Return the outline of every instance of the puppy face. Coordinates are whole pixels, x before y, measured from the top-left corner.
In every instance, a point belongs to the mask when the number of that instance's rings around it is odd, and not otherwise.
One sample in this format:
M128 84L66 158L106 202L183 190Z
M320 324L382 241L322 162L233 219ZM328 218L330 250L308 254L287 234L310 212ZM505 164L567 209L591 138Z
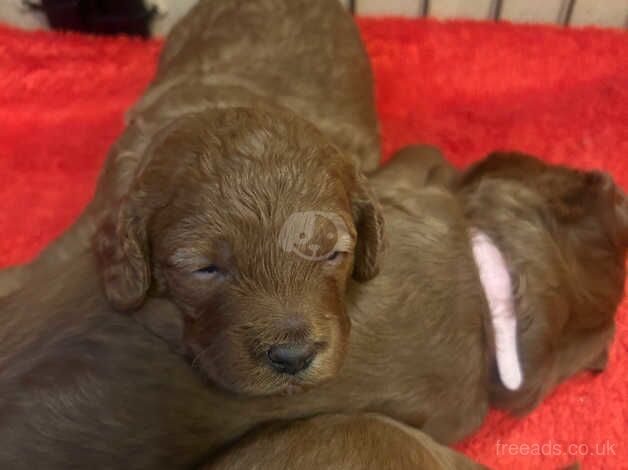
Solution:
M350 276L366 281L376 274L382 239L382 220L363 176L312 127L293 116L241 109L227 109L186 118L174 124L150 150L152 155L114 221L104 226L97 240L107 295L116 308L127 311L140 305L147 293L169 296L185 315L184 339L193 363L218 384L237 393L266 394L295 391L333 377L343 362L350 325L342 299Z

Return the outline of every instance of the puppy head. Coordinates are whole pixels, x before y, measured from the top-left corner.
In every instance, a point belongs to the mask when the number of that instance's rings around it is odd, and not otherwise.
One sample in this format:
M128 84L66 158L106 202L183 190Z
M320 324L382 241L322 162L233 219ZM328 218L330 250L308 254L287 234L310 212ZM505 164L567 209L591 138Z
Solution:
M169 296L181 309L185 318L184 340L193 361L211 380L232 391L248 394L265 394L294 391L332 377L338 371L344 357L350 324L342 299L350 276L365 281L376 275L382 242L382 218L364 178L347 159L314 128L293 115L234 108L185 117L167 129L148 151L152 153L115 217L103 225L95 241L108 298L115 308L126 311L139 307L148 294Z
M616 309L622 298L625 280L625 259L628 246L628 200L622 189L617 186L609 175L598 171L583 171L545 163L535 158L521 154L501 153L493 154L470 168L460 177L459 188L471 205L471 222L482 221L481 228L490 230L497 225L496 236L509 261L515 284L515 298L518 321L518 346L524 365L524 394L529 393L520 409L525 409L540 398L555 382L590 366L607 348Z

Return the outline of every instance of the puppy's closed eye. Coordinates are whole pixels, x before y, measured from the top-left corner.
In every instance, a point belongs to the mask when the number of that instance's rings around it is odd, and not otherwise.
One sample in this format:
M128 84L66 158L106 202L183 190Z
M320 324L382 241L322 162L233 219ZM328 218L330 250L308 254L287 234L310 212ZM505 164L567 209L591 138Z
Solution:
M196 246L193 242L186 242L186 246L178 248L167 257L166 265L170 268L178 272L183 275L192 275L198 279L205 280L223 277L231 273L235 267L231 261L230 251L228 247L224 242L220 242L210 250L205 247Z
M214 264L210 264L194 271L194 274L200 277L204 277L206 278L213 277L224 274L224 272L221 268Z
M330 253L324 260L325 263L330 266L335 267L340 265L350 258L353 254L353 250L336 249Z

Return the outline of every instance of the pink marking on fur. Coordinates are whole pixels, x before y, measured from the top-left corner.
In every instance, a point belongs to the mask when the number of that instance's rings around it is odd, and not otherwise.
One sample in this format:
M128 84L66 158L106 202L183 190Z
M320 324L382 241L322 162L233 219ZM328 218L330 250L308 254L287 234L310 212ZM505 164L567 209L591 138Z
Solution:
M495 337L496 361L501 381L505 387L511 390L517 390L522 384L523 376L518 354L516 330L517 326L511 280L506 262L498 248L488 236L483 232L473 229L471 233L471 242L473 254L488 303Z

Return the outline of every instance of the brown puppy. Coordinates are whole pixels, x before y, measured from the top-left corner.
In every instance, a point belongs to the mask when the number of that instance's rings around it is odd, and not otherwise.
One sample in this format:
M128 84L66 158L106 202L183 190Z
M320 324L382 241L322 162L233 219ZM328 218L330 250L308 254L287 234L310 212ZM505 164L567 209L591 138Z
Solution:
M453 450L438 444L422 432L378 414L367 414L347 415L322 415L309 419L271 425L244 438L228 449L210 464L206 465L203 470L234 470L238 469L257 470L291 469L308 470L328 469L333 470L363 469L394 470L468 470L485 468Z
M512 278L517 319L517 342L525 379L519 391L508 391L499 385L493 389L494 402L511 410L522 412L533 408L555 384L583 369L602 370L606 363L608 346L614 331L614 313L622 297L625 280L625 256L628 245L628 199L622 189L616 186L609 175L596 171L586 172L546 164L535 158L517 153L496 153L472 166L460 179L457 190L464 204L465 214L471 225L486 232L502 250L507 260Z
M106 212L126 194L139 171L147 164L147 150L151 143L163 139L167 125L189 114L215 108L242 107L264 109L271 114L287 108L314 124L328 140L367 171L375 169L379 161L379 140L373 95L371 70L358 30L351 17L336 0L201 0L174 29L166 40L156 76L145 95L131 112L129 125L110 151L93 199L80 218L62 237L50 246L32 264L0 271L0 297L18 288L40 272L44 275L85 248Z
M480 425L491 399L517 412L531 409L558 381L590 366L606 349L612 333L613 315L623 293L627 224L625 195L606 176L547 165L533 158L515 155L493 156L459 176L434 149L420 147L406 151L371 179L384 207L390 240L379 275L366 284L351 283L346 298L352 330L346 363L336 378L300 396L269 405L293 417L319 412L370 410L380 412L420 428L441 442L454 442ZM147 172L132 193L141 196L129 206L150 207L143 214L121 209L117 231L105 230L103 247L107 292L117 306L134 305L150 290L170 297L186 313L185 344L210 380L230 389L250 393L295 390L336 375L345 344L338 332L348 329L340 296L352 262L334 247L352 228L326 241L329 226L319 220L316 242L329 257L311 257L284 245L286 224L293 235L304 234L292 216L307 211L334 215L349 228L351 213L358 231L354 274L374 269L370 254L379 252L382 226L365 191L353 183L331 187L320 168L283 178L287 171L264 172L266 158L241 144L247 163L232 168L223 162L220 172L202 169L221 160L205 159L172 177L165 162L155 161L156 172ZM512 304L510 346L502 344L504 334L492 302L493 297L483 279L472 233L479 230L493 240L505 261L509 294ZM274 365L272 347L283 344L278 321L289 321L292 310L270 307L278 299L309 305L297 313L307 333L285 333L291 343L312 345L320 359L296 374ZM187 133L182 140L165 141L165 150L157 155L170 155L170 144L195 156L213 153ZM273 156L275 169L308 160ZM117 253L129 246L137 248L126 257L138 265L130 270ZM223 194L231 208L227 215L219 214L220 200L210 195ZM196 280L194 270L211 262L212 274ZM514 355L504 362L499 353L509 348ZM331 157L325 166L342 173ZM355 241L349 235L346 251L351 252ZM289 200L281 195L300 194L304 197Z
M371 179L384 207L390 240L380 274L365 285L351 283L346 297L352 328L346 364L337 377L301 396L267 404L277 413L300 417L315 412L375 410L420 428L446 444L466 435L480 425L491 399L517 412L532 408L556 382L590 366L608 345L612 331L613 315L623 292L627 224L625 195L608 177L544 164L530 157L513 156L491 157L456 180L456 173L433 148L408 150ZM267 334L278 330L266 320L276 321L263 302L247 310L251 293L239 287L240 275L253 289L255 299L267 299L269 283L282 299L303 295L321 318L329 308L337 319L340 300L318 305L314 299L327 299L340 283L325 292L321 277L309 278L326 263L294 250L285 250L281 226L292 225L292 211L314 210L346 220L351 212L343 192L331 192L323 206L313 192L287 202L253 183L264 165L249 178L236 178L226 165L222 175L236 191L228 194L228 200L243 199L256 215L245 219L240 209L217 228L190 213L201 214L211 207L203 189L195 199L203 173L180 171L184 180L149 178L138 190L144 199L152 200L150 184L164 195L173 184L181 197L150 214L150 225L123 210L118 224L136 223L135 230L154 251L130 257L139 263L141 274L154 265L154 284L186 311L186 346L199 356L198 362L213 381L232 389L250 391L252 380L259 391L291 390L328 377L317 368L323 364L335 373L329 361L334 353L321 354L321 362L293 377L274 373L264 354L277 339ZM511 361L500 362L501 330L471 242L473 229L489 235L504 257L512 302ZM221 265L209 280L190 282L185 271L168 275L168 254L182 250L193 253L201 252L207 236L227 241ZM364 224L358 215L354 222L376 253L381 243L378 218L372 216L375 205L366 203ZM332 246L341 235L325 246L326 225L320 222L318 242L337 271L336 284L350 272ZM338 348L334 333L325 332L306 314L313 335L306 340ZM281 172L273 172L265 176L266 187L285 188ZM108 230L107 247L137 243ZM494 160L501 158L502 167L513 169L507 178L490 169ZM358 235L356 266L369 261L369 249L361 249ZM140 298L148 290L148 277L130 272L129 280L141 280ZM584 298L596 321L587 324L581 307ZM522 160L534 162L537 171L519 170ZM522 369L514 382L509 375L514 367ZM328 187L322 180L313 186L325 192ZM311 183L315 172L299 175ZM211 210L208 219L223 218ZM274 253L274 258L258 258L261 254ZM105 283L111 284L110 274L105 270ZM539 192L538 184L553 189ZM190 135L183 140L196 146ZM202 351L211 351L205 360ZM414 179L417 188L409 189Z

